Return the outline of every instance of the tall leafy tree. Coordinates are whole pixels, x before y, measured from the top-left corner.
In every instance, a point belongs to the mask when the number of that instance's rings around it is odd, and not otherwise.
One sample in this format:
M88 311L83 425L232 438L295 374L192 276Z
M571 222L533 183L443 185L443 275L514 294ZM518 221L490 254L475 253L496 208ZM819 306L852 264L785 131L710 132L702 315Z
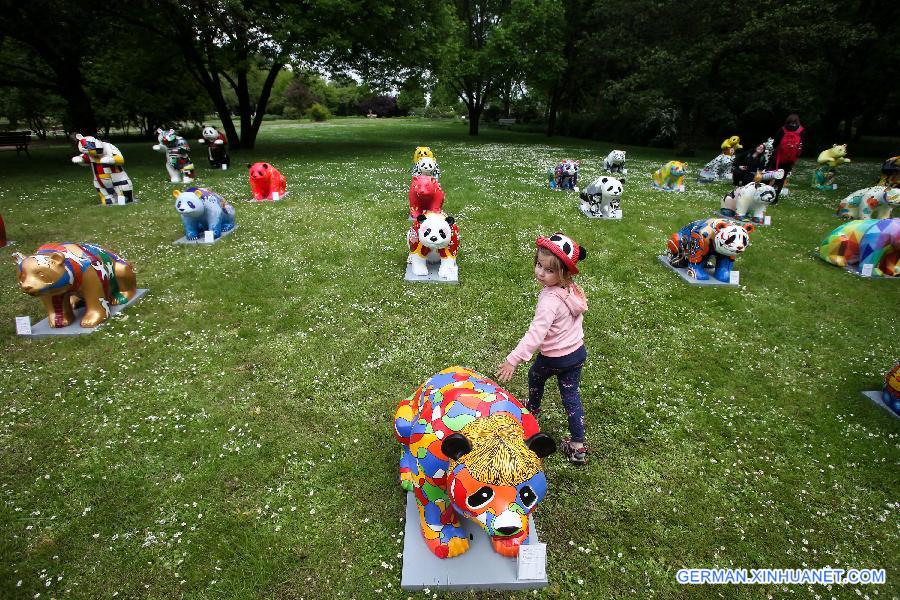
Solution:
M477 135L479 131L479 121L487 103L504 83L512 79L520 66L517 57L519 52L518 43L510 34L510 29L504 27L507 21L515 18L511 10L513 0L455 0L440 5L432 15L440 24L442 31L434 47L436 54L433 66L436 77L455 92L467 108L470 135Z

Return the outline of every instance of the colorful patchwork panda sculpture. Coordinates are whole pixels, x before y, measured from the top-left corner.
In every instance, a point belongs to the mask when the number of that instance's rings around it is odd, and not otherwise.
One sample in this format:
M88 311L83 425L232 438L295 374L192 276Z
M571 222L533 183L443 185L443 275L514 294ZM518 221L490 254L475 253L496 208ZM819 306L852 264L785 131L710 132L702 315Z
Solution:
M687 164L679 161L670 161L653 174L652 188L656 190L685 192L684 178L687 171Z
M395 416L395 436L401 444L400 475L401 487L414 494L419 512L421 529L427 546L438 558L451 558L468 551L469 539L460 525L460 517L468 518L479 524L490 537L493 549L503 556L515 557L528 535L528 516L546 495L547 482L541 459L553 453L556 446L551 437L540 432L536 419L515 397L488 378L470 369L456 366L445 369L428 379L408 398L399 403Z
M709 280L706 270L714 258L716 262L713 277L721 282L729 282L732 268L737 255L745 251L749 244L749 236L756 228L751 224L740 225L728 220L711 218L690 223L672 235L668 241L667 250L670 264L677 268L687 268L690 275L699 280Z
M209 126L204 126L202 132L202 137L197 141L201 144L207 145L209 163L211 168L219 169L230 166L230 157L228 153L228 142L226 136L213 127Z
M18 283L21 290L27 294L40 298L48 314L48 322L51 328L63 328L75 321L74 308L83 302L87 309L80 323L81 327L94 328L110 317L110 306L126 304L137 292L135 272L131 264L110 251L97 245L85 243L48 243L38 248L35 254L27 257L17 252L12 255L18 266Z
M278 194L277 198L282 199L286 194L286 179L273 165L263 162L259 162L252 164L248 164L250 187L255 201L273 201L277 199L274 194Z
M193 187L180 192L176 190L172 193L176 200L175 207L182 219L186 239L195 240L200 238L204 231L212 231L215 239L234 228L235 216L235 209L224 198L208 189Z
M618 179L602 175L585 188L580 194L581 210L587 215L594 217L611 218L615 216L620 216L620 200L623 190L623 185Z
M826 237L819 246L819 256L826 262L842 267L859 274L865 274L868 270L867 265L871 265L871 277L900 277L900 218L853 220L839 226Z
M76 138L80 154L71 159L72 163L91 166L93 173L93 182L100 198L101 204L110 205L118 204L121 197L127 204L134 200L132 183L124 169L124 158L117 147L107 142L103 142L92 136L83 136L78 132Z
M152 146L152 149L166 154L165 166L171 183L190 183L194 177L194 166L189 156L190 146L183 137L177 135L174 129L164 130L156 129L158 143Z
M407 237L410 253L407 261L412 264L412 273L417 276L423 276L428 275L427 262L440 262L438 274L439 279L455 281L458 277L458 267L456 262L460 241L459 229L453 217L448 215L442 211L426 211L418 216L412 224Z
M626 151L614 150L608 154L604 160L604 169L608 172L617 175L620 180L624 178L627 174L627 169L625 168L626 158Z
M580 168L581 160L564 159L554 168L548 168L547 176L550 188L557 191L568 190L578 191L578 173Z
M900 207L900 189L882 186L874 186L858 190L842 200L836 212L837 216L847 220L856 219L890 219L893 208Z
M437 179L427 175L417 175L412 178L409 191L409 215L411 219L416 220L418 216L426 211L438 212L442 210L445 195Z
M766 208L775 201L776 191L772 186L758 182L752 182L746 185L736 188L724 196L721 202L720 214L725 217L741 220L749 220L755 223L759 224L764 222Z
M900 416L900 361L897 361L891 369L885 374L884 385L882 391L882 400L895 415Z

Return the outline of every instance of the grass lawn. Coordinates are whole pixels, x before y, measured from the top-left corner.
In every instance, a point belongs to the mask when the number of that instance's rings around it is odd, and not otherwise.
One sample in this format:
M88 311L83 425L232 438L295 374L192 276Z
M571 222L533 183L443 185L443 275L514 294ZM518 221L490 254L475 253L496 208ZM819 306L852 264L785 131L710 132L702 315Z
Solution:
M465 125L446 122L350 119L323 123L267 122L256 150L232 153L233 170L211 173L200 145L193 150L200 180L236 204L238 231L212 247L174 246L183 233L160 156L146 143L121 145L140 203L127 207L100 207L87 168L71 165L68 146L35 147L30 159L0 153L0 208L15 249L26 253L49 241L95 241L132 260L149 295L89 337L33 340L15 337L14 316L43 317L41 303L17 290L13 261L0 262L0 598L253 598L408 597L399 589L405 497L397 482L399 447L391 434L395 406L433 372L457 363L491 374L526 330L535 306L532 260L536 235L563 229L590 251L578 280L589 297L585 328L589 358L581 387L588 419L589 465L570 467L558 453L544 461L551 489L535 515L549 553L546 598L705 595L894 598L899 593L900 423L859 394L880 387L883 374L900 354L900 282L860 279L810 254L839 221L832 214L841 197L875 180L881 160L856 161L840 170L838 192L812 191L810 159L797 166L789 198L770 210L774 226L759 228L738 264L741 289L691 288L657 262L667 236L691 220L710 216L727 187L696 185L696 172L712 155L693 159L684 195L650 191L650 173L674 156L662 149L629 148L622 222L587 220L577 209L575 194L547 190L544 170L562 157L581 158L583 187L599 174L610 144L486 129L478 139L468 138ZM431 145L440 163L447 209L461 228L460 286L404 283L408 170L415 145ZM789 586L682 588L674 578L679 567L885 567L886 586ZM289 180L285 202L250 205L245 163L272 161ZM541 427L556 439L568 432L557 392L550 384ZM525 364L507 387L522 400L527 395Z

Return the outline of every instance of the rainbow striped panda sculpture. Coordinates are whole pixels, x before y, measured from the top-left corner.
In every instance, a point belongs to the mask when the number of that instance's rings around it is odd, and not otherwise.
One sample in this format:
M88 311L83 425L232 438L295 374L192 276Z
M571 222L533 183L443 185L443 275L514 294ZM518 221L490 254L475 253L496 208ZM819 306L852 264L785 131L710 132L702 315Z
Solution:
M102 204L107 205L122 203L129 203L134 200L132 183L124 169L124 157L116 146L107 142L103 142L93 136L83 136L78 132L76 138L80 154L71 159L72 163L91 166L93 173L93 184L98 193Z
M528 535L528 516L545 496L548 487L541 459L553 453L557 445L548 435L540 432L536 419L513 395L482 374L454 365L426 380L410 397L400 402L395 415L395 436L401 444L400 479L402 488L414 493L419 512L422 532L427 546L438 558L450 558L468 551L469 539L460 525L460 517L468 518L479 524L490 537L493 549L501 555L515 557Z
M900 217L890 219L875 219L853 220L839 226L826 237L819 246L819 255L822 260L865 276L878 277L900 277Z
M690 275L699 280L709 280L709 275L705 272L708 265L715 259L714 279L724 282L729 282L732 268L737 255L743 253L749 245L749 236L755 229L754 225L749 223L740 225L729 220L713 218L691 222L677 232L672 234L667 243L667 251L670 264L677 268L687 268Z
M194 177L194 166L189 155L190 147L186 140L180 136L172 129L166 130L156 129L158 143L152 146L153 150L165 153L166 157L165 166L171 183L190 183Z

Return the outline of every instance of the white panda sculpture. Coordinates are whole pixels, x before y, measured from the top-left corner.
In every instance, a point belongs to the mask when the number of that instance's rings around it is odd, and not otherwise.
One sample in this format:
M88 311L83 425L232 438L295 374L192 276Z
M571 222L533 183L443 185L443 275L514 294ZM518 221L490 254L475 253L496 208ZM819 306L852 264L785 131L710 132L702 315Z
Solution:
M439 280L456 281L458 277L458 267L456 263L460 240L458 227L453 218L442 211L426 211L418 216L411 226L407 237L410 253L407 261L411 264L412 274L420 277L428 275L428 263L440 262L438 273Z
M721 204L720 214L725 217L734 218L741 220L749 220L758 224L764 223L766 208L775 201L776 193L775 189L769 185L757 182L751 182L730 192L723 197Z
M428 175L434 177L435 179L439 179L441 171L439 166L433 157L421 157L412 168L412 176L421 175Z
M623 185L618 179L607 176L601 176L594 181L580 193L580 206L583 213L587 216L597 218L608 218L617 219L621 218L620 200L623 190Z
M612 150L607 156L604 161L604 167L606 171L614 174L618 174L622 179L627 174L627 170L625 167L625 162L626 152L619 150Z

